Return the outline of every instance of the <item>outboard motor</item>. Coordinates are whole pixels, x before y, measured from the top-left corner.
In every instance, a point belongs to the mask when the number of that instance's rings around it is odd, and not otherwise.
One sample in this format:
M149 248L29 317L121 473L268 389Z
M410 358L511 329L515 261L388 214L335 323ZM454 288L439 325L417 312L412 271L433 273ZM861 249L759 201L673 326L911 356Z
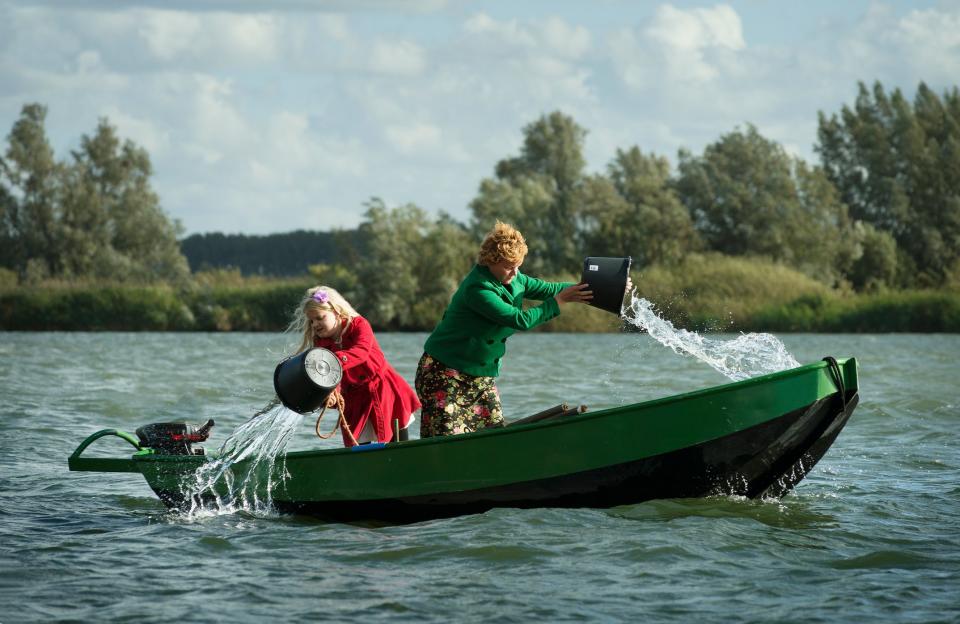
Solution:
M174 422L149 424L141 427L136 430L141 446L151 448L159 454L174 455L204 455L204 449L200 447L192 448L193 443L206 441L215 422L212 418L202 425Z
M315 347L280 362L275 369L274 386L278 397L285 407L302 414L308 413L324 406L328 397L341 381L343 371L341 363L334 353L324 348Z
M584 261L581 282L589 284L593 299L587 303L592 306L620 315L622 310L623 301L632 258L628 257L587 257Z

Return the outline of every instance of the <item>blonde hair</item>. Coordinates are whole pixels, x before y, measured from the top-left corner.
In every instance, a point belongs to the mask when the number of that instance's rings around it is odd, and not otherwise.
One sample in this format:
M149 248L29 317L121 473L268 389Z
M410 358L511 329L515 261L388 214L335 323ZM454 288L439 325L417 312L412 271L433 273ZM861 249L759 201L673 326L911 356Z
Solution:
M517 264L521 263L528 252L528 248L521 233L512 226L497 220L482 242L477 262L482 265L489 266L496 264L502 260Z
M332 311L338 316L349 321L360 315L339 292L328 286L320 285L308 289L294 310L292 320L286 332L303 337L294 353L299 353L313 346L313 329L307 313L310 309Z

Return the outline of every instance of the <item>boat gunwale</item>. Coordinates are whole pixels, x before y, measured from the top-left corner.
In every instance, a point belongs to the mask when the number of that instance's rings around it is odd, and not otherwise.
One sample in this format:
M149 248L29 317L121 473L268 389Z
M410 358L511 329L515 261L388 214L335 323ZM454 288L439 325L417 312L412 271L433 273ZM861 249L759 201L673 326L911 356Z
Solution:
M560 418L556 418L513 426L490 428L451 436L438 436L424 439L410 440L398 444L387 443L380 450L420 447L433 444L445 444L460 440L475 440L481 437L498 436L534 429L545 429L617 415L621 412L629 412L656 407L708 395L720 395L749 386L760 385L777 378L786 378L829 367L827 361L821 360L805 365L716 386L702 388L679 394L661 397L626 405L610 407L594 411L588 411ZM350 448L338 448L334 449L313 449L289 452L284 455L289 458L294 457L299 458L319 454L354 453ZM842 371L851 358L837 359ZM830 394L814 398L819 400Z
M829 362L821 360L797 367L720 385L697 389L683 393L651 399L631 404L606 408L595 411L588 411L564 417L517 425L485 429L452 436L442 436L408 440L401 443L387 443L373 452L421 449L430 445L455 443L459 441L472 441L485 437L506 435L538 429L546 429L618 415L622 413L644 410L704 396L717 396L751 386L761 385L777 379L793 377L829 367ZM216 453L194 456L182 455L138 454L131 458L136 462L187 462L199 464L218 458ZM309 449L287 452L282 456L287 459L301 459L319 456L354 455L358 452L349 447L324 449ZM846 364L855 358L850 357L837 360L844 377ZM813 399L818 400L825 398L828 394ZM855 386L846 390L856 390Z

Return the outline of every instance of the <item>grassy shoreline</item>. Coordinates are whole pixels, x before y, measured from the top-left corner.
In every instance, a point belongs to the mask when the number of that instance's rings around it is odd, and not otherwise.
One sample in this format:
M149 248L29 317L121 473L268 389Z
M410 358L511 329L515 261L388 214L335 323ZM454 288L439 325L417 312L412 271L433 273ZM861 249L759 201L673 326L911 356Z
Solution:
M11 331L281 331L286 327L293 309L310 280L283 279L272 282L182 290L165 285L138 287L119 285L22 287L0 291L0 330ZM792 297L766 295L749 301L742 296L718 298L715 292L706 293L683 287L663 296L653 287L642 295L652 301L660 314L678 326L702 332L737 332L760 331L822 333L960 333L960 293L949 291L901 291L863 295L840 294L826 289L800 290ZM612 332L621 330L622 322L612 315L589 307L568 305L557 319L539 329L548 332ZM411 327L379 326L380 331L431 331L436 320L426 319Z

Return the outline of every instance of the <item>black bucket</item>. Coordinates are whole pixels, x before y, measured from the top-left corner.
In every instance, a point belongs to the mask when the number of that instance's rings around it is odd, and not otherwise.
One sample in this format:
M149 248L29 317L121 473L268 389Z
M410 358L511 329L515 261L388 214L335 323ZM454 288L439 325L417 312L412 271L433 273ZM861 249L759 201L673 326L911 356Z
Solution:
M302 414L316 410L324 405L328 397L340 382L342 375L342 367L336 355L327 349L315 347L280 362L275 369L274 378L274 386L278 397L285 407Z
M620 315L632 258L628 257L587 257L584 261L581 283L588 283L593 297L589 305Z

